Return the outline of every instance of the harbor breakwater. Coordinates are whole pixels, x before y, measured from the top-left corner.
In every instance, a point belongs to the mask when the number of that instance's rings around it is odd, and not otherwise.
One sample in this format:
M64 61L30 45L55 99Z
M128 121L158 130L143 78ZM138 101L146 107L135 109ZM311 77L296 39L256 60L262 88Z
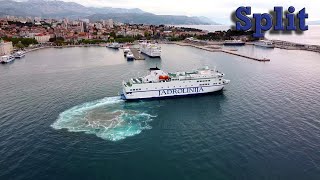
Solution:
M279 40L272 40L272 41L274 44L276 48L291 50L303 50L316 52L320 53L320 47L319 45L315 45L303 44L291 42Z
M233 51L233 49L223 49L219 46L216 45L220 45L224 44L219 42L215 44L210 43L212 44L208 45L203 45L190 43L184 42L175 42L174 44L182 46L188 46L193 47L204 50L212 52L221 52L237 56L261 62L266 62L271 60L269 59L263 58L259 58L243 54L236 52Z

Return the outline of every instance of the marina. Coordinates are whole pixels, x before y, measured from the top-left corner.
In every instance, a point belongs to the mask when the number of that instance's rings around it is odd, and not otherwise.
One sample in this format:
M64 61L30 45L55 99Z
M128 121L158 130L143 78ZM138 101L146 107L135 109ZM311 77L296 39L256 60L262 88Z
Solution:
M224 42L214 41L209 42L205 42L194 40L191 43L189 39L188 41L174 42L160 42L160 44L175 44L181 46L189 46L203 50L213 52L221 52L236 56L261 62L267 62L271 60L267 58L263 58L255 57L238 52L236 52L237 50L232 48L226 49L228 48L222 48ZM302 44L285 41L279 40L274 40L265 42L272 42L272 45L268 45L268 49L269 47L273 48L273 47L282 49L291 50L302 50L307 51L320 52L320 46L316 45ZM26 49L24 53L21 57L23 57L27 53L43 49L52 48L63 48L86 47L103 47L108 46L103 44L87 44L85 45L76 45L54 46L43 46L34 48L30 48ZM138 48L132 46L128 49L132 52L135 60L145 60L145 56L141 54ZM256 45L260 47L261 42L246 42L246 46L249 45ZM115 49L121 48L119 43L114 43ZM261 46L264 47L267 45L262 44ZM236 44L238 41L234 41ZM109 47L113 50L114 48ZM231 44L233 41L230 41ZM109 46L113 46L111 44ZM242 41L241 44L242 46Z

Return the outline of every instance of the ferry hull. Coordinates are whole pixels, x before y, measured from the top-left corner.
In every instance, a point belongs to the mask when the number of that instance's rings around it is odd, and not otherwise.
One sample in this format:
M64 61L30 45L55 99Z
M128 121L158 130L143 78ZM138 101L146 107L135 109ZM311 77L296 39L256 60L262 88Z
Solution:
M225 46L242 46L246 44L244 42L238 43L239 42L231 43L233 42L229 43L224 43Z
M21 55L19 56L15 56L16 59L20 59L24 57L25 57L25 55Z
M161 53L153 53L149 52L141 51L142 53L152 58L157 58L161 57Z
M2 61L1 60L1 64L7 64L12 62L16 59L14 58L11 59Z
M255 44L255 46L266 48L275 48L275 45L265 45L259 44Z
M126 94L124 91L121 95L121 98L125 100L137 100L146 99L165 98L172 98L188 96L203 95L209 93L211 93L223 90L224 86L225 85L215 85L211 86L204 86L194 87L182 88L168 89L164 89L148 91L140 91L134 92L131 94Z

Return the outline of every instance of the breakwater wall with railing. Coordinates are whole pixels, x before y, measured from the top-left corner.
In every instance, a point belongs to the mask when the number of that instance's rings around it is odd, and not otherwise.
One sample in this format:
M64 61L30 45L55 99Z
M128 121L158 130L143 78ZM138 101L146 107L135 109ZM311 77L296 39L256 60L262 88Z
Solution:
M291 42L279 40L272 40L272 41L274 44L276 48L278 48L290 50L303 50L316 52L320 53L320 45L313 45L298 43Z

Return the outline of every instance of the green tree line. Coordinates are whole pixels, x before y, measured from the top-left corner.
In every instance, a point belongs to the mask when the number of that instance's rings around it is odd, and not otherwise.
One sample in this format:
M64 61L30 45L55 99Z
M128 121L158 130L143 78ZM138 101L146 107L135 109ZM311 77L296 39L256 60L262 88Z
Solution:
M14 38L6 37L2 37L3 40L7 41L11 41L13 44L13 46L19 46L19 48L27 47L32 44L38 44L38 43L35 39L31 38Z

